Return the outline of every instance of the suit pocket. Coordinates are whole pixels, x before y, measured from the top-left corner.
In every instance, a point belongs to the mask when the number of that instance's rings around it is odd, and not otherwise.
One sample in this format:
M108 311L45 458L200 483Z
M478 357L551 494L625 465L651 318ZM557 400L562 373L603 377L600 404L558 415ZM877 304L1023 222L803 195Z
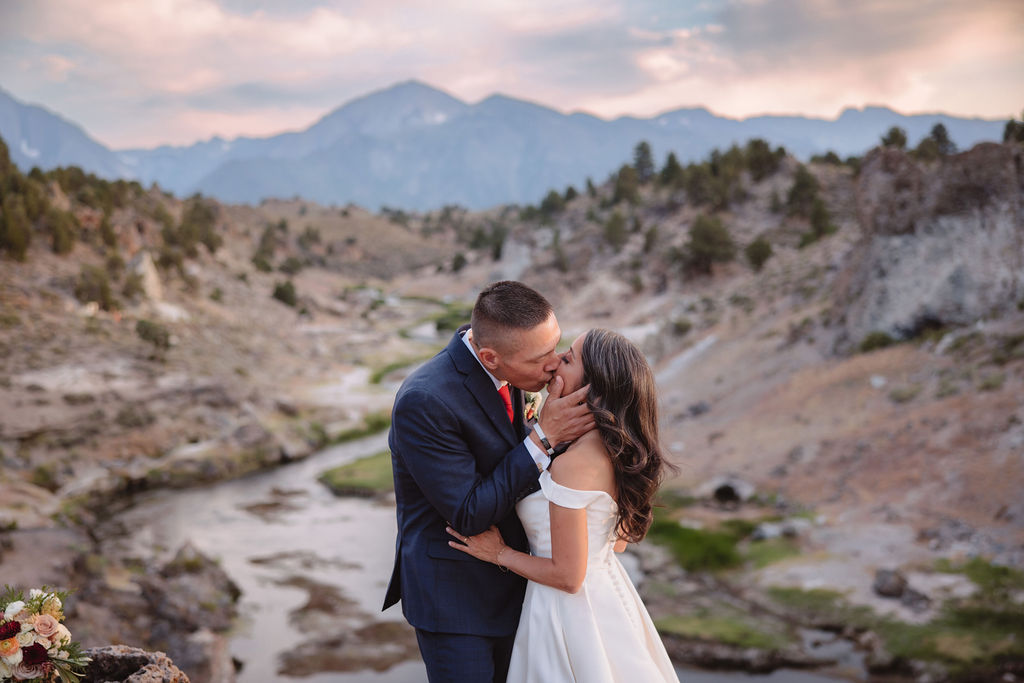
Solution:
M463 561L478 561L474 557L458 549L449 546L447 541L441 540L430 540L428 546L428 551L427 553L430 558Z

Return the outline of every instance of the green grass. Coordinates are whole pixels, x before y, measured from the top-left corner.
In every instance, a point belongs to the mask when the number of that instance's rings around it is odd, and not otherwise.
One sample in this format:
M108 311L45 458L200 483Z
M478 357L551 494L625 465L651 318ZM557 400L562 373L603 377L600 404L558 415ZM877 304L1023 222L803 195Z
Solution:
M717 614L702 611L693 615L667 617L656 621L656 627L660 633L695 639L718 642L745 648L754 648L772 650L784 647L790 641L782 634L768 631L740 616Z
M330 443L343 443L361 438L384 431L390 427L391 420L389 412L369 413L364 419L363 425L345 430L341 432L332 439Z
M384 377L395 371L414 364L420 363L431 358L435 354L430 354L422 355L399 360L387 364L374 370L371 374L369 380L369 384L380 384Z
M744 553L745 560L755 568L759 569L800 554L799 544L795 539L785 538L775 538L750 543Z
M682 526L673 520L659 519L658 514L647 536L653 541L668 548L680 565L689 571L700 570L716 570L729 568L739 565L742 559L735 546L738 541L737 537L729 533L694 529Z
M1023 573L991 565L981 559L955 570L978 576L981 598L946 603L932 621L921 624L909 624L877 615L867 607L850 605L838 592L823 589L809 590L776 587L768 590L770 597L789 612L815 624L834 624L873 631L879 635L888 651L898 658L937 661L944 663L953 672L976 672L993 666L1003 659L1017 660L1024 657L1024 642L1018 634L1024 633L1024 607L1009 604L1005 598L1006 592L1020 585Z
M337 495L371 496L393 490L393 480L390 451L386 450L338 467L326 470L317 478Z

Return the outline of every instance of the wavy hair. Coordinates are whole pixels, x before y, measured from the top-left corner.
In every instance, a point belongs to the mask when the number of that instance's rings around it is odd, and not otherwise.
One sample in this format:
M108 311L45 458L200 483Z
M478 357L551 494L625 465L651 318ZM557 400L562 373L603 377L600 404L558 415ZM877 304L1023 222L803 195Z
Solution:
M653 520L652 501L668 468L673 466L663 459L659 438L657 400L654 376L644 356L636 346L620 334L606 329L592 329L586 333L581 350L584 384L590 383L588 402L614 468L617 495L619 536L630 542L638 542L644 538Z

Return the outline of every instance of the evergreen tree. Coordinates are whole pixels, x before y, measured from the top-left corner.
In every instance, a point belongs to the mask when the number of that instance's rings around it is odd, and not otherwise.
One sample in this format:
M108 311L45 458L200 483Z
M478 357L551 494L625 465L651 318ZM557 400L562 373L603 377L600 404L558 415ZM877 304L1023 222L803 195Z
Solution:
M642 141L635 146L634 155L634 168L636 172L639 183L644 184L650 181L654 174L654 165L651 148L648 142Z
M694 222L689 231L689 240L685 247L688 265L696 272L710 275L713 263L730 262L735 256L736 247L728 231L718 217L700 214Z
M667 156L665 164L660 173L659 180L662 185L670 187L678 187L683 183L684 177L684 169L680 164L674 152L669 152Z
M780 165L781 157L771 150L770 145L764 140L757 137L748 141L745 150L746 165L753 180L757 182L773 174Z
M942 123L938 123L933 126L928 137L936 143L939 154L946 155L954 154L958 151L955 144L950 138L946 128Z
M633 203L637 201L639 197L639 180L637 172L634 167L627 165L623 165L616 176L613 198L613 203L617 203L624 200Z
M809 218L818 192L818 182L805 166L801 164L797 169L792 186L789 191L786 204L790 215L797 215Z
M883 146L898 149L905 149L907 144L907 139L906 132L901 128L897 126L893 126L881 139L881 143Z

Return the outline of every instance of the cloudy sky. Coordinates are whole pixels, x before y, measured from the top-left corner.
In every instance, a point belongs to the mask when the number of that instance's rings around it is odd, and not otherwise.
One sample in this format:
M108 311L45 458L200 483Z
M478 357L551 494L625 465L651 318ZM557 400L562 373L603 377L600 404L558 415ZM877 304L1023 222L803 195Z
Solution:
M214 136L261 135L303 128L350 99L413 77L471 103L497 92L541 103L564 112L583 110L608 118L624 114L649 116L678 107L704 105L716 113L740 118L761 113L798 113L833 118L845 107L884 104L904 113L935 112L1003 119L1020 115L1024 101L1024 0L429 0L0 0L0 88L22 101L42 105L83 126L93 136L113 148L189 143Z

